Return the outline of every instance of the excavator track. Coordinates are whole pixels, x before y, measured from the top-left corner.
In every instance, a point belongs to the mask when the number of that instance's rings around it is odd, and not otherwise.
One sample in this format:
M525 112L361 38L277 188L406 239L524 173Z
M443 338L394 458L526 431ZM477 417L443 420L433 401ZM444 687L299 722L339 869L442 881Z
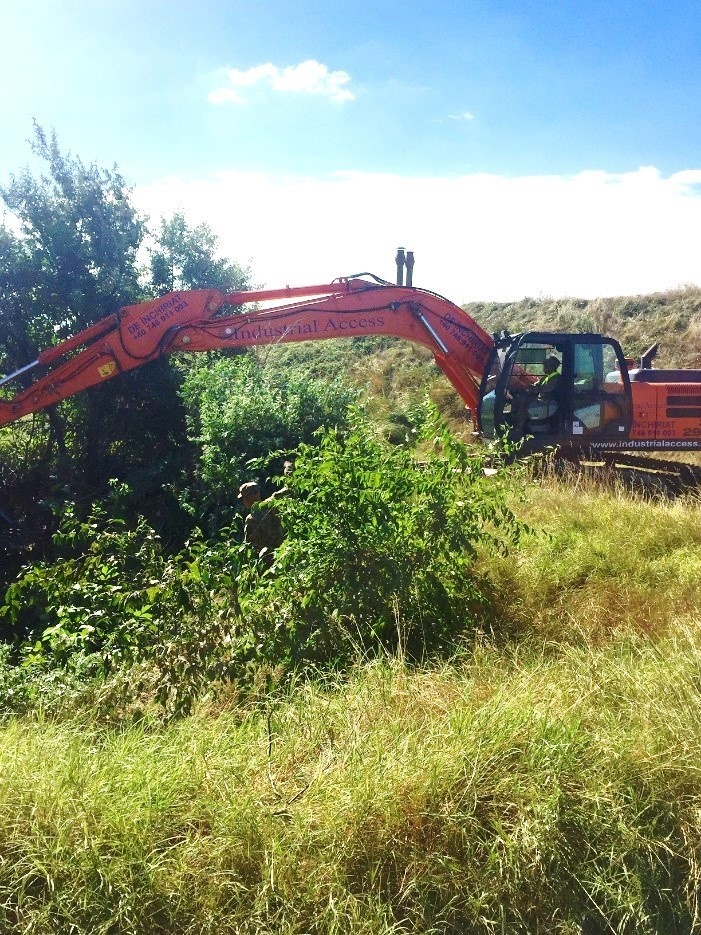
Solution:
M670 498L696 492L701 489L701 466L685 462L668 460L631 453L612 452L598 453L582 457L577 464L577 470L585 475L607 483L619 484L634 491L645 495ZM570 468L575 467L570 460Z

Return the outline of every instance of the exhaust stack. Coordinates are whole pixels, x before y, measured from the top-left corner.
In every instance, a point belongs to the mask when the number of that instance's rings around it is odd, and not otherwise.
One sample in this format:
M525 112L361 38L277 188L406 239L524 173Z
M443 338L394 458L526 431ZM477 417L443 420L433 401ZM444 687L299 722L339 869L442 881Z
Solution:
M413 279L414 257L413 251L407 251L402 247L398 247L395 260L397 269L396 284L400 286L406 285L408 288L412 286ZM404 275L405 268L406 270L406 282Z
M650 346L641 356L639 365L640 369L652 369L654 360L657 354L659 347L659 343L656 342Z
M401 286L404 284L404 269L406 260L405 255L405 251L403 247L398 247L395 260L397 269L396 278L396 285Z
M413 251L407 251L406 256L406 286L411 288L413 281L414 255Z

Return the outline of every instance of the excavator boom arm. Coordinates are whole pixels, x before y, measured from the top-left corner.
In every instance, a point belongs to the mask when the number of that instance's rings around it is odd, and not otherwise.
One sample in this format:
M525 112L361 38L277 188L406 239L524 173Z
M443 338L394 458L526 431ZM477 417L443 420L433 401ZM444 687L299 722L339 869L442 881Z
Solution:
M437 364L470 408L477 409L480 380L494 342L460 307L429 291L354 278L329 284L270 290L243 291L226 295L210 290L172 293L155 300L128 307L40 354L36 361L2 381L6 383L36 365L47 369L45 373L12 398L0 400L0 427L150 361L175 352L192 352L288 342L381 335L403 338L431 349ZM226 308L240 308L254 303L275 303L271 307L225 315Z

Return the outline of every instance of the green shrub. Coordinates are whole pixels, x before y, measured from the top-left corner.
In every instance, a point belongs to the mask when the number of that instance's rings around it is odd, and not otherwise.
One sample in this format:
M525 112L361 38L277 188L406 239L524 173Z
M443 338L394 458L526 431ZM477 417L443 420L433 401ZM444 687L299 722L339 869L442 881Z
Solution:
M263 668L294 670L311 665L344 668L362 656L398 652L412 659L453 645L455 638L474 631L490 602L490 593L473 568L478 547L503 551L523 530L506 503L512 470L485 476L485 456L470 454L428 408L404 446L381 443L360 410L352 413L350 431L326 430L313 445L301 445L285 494L274 499L287 535L274 557L257 557L226 528L216 539L206 540L196 533L177 555L169 555L151 526L142 517L131 524L97 506L86 519L68 507L53 540L57 559L28 566L8 589L0 615L22 642L16 653L23 675L6 671L0 690L0 703L10 710L28 706L34 701L110 684L102 696L106 706L130 705L125 695L148 695L167 715L185 713L212 682L231 680L252 685Z
M380 443L359 410L353 414L351 432L326 431L316 446L302 445L297 454L295 471L289 480L288 495L276 501L288 537L276 553L274 565L253 582L241 603L245 622L255 629L261 651L275 661L343 665L360 654L399 650L413 658L451 642L458 633L474 627L477 616L490 599L473 569L477 547L504 550L523 530L505 501L509 475L504 470L485 476L485 455L468 452L431 410L415 445L393 447Z
M132 665L148 663L149 690L168 714L186 711L204 684L229 672L233 655L231 633L237 608L236 585L238 554L229 544L227 530L218 541L206 542L196 533L177 556L167 556L155 531L141 518L131 527L97 507L82 521L69 506L53 539L60 558L52 562L38 562L27 568L7 590L0 617L21 640L15 651L23 676L7 668L0 682L0 703L14 710L47 691L52 694L105 678ZM129 690L139 690L133 679Z
M162 552L158 537L141 517L131 529L120 519L107 516L102 508L96 507L85 520L78 519L74 506L68 505L53 540L59 556L53 563L39 562L26 568L20 578L8 588L4 606L0 612L15 630L36 642L35 652L50 655L61 664L75 652L116 652L144 641L145 634L153 628L154 611L164 612L168 563Z
M190 432L199 447L198 484L189 491L190 507L210 530L229 523L239 485L248 475L246 465L249 460L266 456L272 451L295 448L300 442L312 443L315 433L321 426L340 426L345 424L347 407L355 400L355 392L339 382L309 379L301 370L267 367L251 353L208 361L206 365L189 370L182 391L189 411Z

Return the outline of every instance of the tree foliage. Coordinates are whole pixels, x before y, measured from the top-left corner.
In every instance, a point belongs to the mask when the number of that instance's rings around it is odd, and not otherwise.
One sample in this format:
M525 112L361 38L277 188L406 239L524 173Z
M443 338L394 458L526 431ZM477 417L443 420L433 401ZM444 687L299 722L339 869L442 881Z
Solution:
M8 373L33 360L39 347L49 345L52 339L52 322L49 314L28 315L27 311L29 304L28 298L35 287L40 266L27 245L8 227L0 224L0 372Z
M2 242L5 269L8 263L20 261L14 281L9 268L7 279L3 278L4 291L14 296L14 326L28 338L40 338L42 347L73 334L141 296L136 255L145 233L145 225L131 202L131 192L117 169L107 170L92 164L87 166L78 158L60 150L55 134L49 135L36 123L32 151L44 166L44 172L37 177L26 169L0 188L0 195L11 213L19 223L20 234L13 236L6 228ZM1 340L10 363L27 363L10 356L12 348L5 335Z
M131 201L131 193L117 169L105 170L61 151L55 134L48 135L35 123L32 151L44 169L38 176L26 169L0 188L0 195L17 225L17 234L5 227L0 244L0 303L9 322L0 335L0 344L6 369L17 369L35 358L38 351L74 334L142 296L136 256L146 229ZM88 463L97 472L107 445L109 414L119 393L124 389L104 386L98 392L47 414L60 452L85 469Z
M148 235L145 219L135 209L131 191L116 167L108 170L82 160L62 150L54 133L48 134L36 123L31 149L41 169L24 169L0 188L9 219L0 228L0 365L5 373L14 371L33 361L40 352L122 308L169 288L245 288L248 273L234 263L217 257L218 241L206 225L191 228L180 214L163 223L152 244L152 279L145 278L137 260ZM183 406L178 394L181 371L162 359L95 387L35 416L35 422L51 427L48 433L34 433L43 443L26 449L24 469L13 463L13 472L35 477L31 485L34 502L54 496L59 488L69 497L89 500L104 493L111 477L126 480L143 491L142 510L165 483L187 467L191 453L186 432ZM7 495L3 506L18 518L26 517L30 507L20 495L25 486L20 481ZM10 384L14 391L31 382L33 372Z
M226 292L236 291L247 287L250 276L250 271L227 259L219 256L219 240L206 223L191 227L182 213L177 212L169 219L162 219L156 241L150 252L150 265L152 286L158 294L192 289L211 288Z

